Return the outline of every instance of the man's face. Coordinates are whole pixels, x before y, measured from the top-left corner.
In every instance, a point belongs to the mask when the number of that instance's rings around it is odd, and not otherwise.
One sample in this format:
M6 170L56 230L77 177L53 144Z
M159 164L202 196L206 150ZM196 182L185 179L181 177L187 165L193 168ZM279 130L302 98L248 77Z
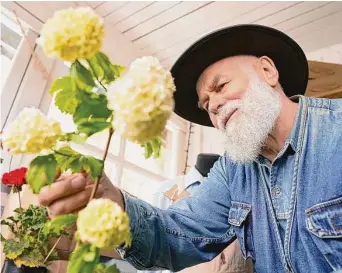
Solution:
M227 140L226 147L226 153L233 161L246 163L255 160L264 145L268 135L274 127L276 120L279 115L281 107L279 93L259 76L254 66L258 58L250 57L234 57L219 61L206 69L201 76L197 84L197 88L199 99L199 106L203 109L207 111L214 126L225 134Z

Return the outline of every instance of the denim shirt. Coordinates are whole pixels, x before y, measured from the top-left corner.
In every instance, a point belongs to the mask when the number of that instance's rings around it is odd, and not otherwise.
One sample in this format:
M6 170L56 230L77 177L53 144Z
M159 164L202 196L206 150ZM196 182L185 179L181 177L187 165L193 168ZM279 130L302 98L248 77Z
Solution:
M294 153L293 164L277 164L278 172L288 174L275 177L275 184L279 184L276 177L286 178L280 185L290 184L290 197L288 207L284 207L285 219L281 219L276 203L272 198L272 182L267 182L268 175L264 173L261 162L257 160L249 164L239 164L231 162L228 157L222 157L215 165L209 175L198 188L195 194L178 202L166 210L156 208L140 200L124 194L126 210L130 217L133 236L132 246L127 249L118 249L123 258L139 269L153 269L163 268L178 271L186 267L211 260L237 237L244 257L253 259L255 271L259 273L322 273L339 272L342 268L342 100L308 98L299 96L300 113L297 117L293 131L282 152L288 151L287 146L291 145ZM280 220L285 220L283 235L280 231ZM272 164L273 166L282 156L281 152Z

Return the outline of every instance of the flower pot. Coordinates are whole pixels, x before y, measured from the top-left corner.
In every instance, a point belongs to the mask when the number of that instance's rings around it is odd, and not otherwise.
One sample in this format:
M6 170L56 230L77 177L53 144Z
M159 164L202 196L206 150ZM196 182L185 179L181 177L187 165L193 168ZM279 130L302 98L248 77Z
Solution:
M16 267L15 263L11 260L6 260L5 262L2 270L1 273L48 273L48 269L45 267L38 267L34 268L23 266L20 268Z

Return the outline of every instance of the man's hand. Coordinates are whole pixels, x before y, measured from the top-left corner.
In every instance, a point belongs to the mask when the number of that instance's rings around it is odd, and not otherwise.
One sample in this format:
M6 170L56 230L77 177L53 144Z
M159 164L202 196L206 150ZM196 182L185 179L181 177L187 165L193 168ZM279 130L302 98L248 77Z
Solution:
M48 208L49 216L53 218L59 215L77 212L86 206L89 200L94 182L86 173L80 173L82 174L66 175L62 175L51 185L43 187L39 195L39 200L40 204ZM102 176L95 198L100 198L102 197L110 199L119 204L123 210L124 208L124 203L121 191L111 183L106 175Z

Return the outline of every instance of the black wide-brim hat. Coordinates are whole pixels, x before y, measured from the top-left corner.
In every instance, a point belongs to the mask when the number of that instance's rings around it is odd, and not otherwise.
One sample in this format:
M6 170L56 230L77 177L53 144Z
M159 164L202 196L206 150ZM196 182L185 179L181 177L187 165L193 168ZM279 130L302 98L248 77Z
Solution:
M198 97L196 89L197 80L205 69L212 64L222 59L233 56L242 55L250 55L258 57L267 56L272 59L279 73L279 81L288 97L299 94L304 94L305 92L308 80L308 65L306 57L300 46L291 38L285 34L275 29L266 26L247 24L249 25L237 25L221 29L205 36L192 45L180 56L171 69L172 76L174 77L176 87L175 98L175 113L188 121L205 126L213 126L210 120L208 113L198 108Z

